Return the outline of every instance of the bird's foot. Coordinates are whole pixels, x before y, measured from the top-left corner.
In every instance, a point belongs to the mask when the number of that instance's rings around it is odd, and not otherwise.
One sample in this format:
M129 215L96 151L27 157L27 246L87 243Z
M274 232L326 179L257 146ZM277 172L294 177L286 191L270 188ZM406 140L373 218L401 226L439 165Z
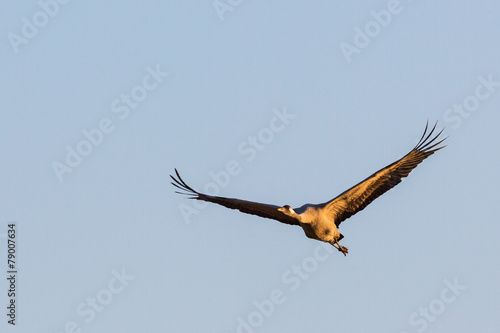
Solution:
M348 252L348 249L346 247L342 246L339 245L339 249L338 247L339 251L341 251L344 255L345 256L346 256Z
M346 247L342 246L338 243L338 241L334 242L331 243L331 244L346 256L348 252L348 249Z

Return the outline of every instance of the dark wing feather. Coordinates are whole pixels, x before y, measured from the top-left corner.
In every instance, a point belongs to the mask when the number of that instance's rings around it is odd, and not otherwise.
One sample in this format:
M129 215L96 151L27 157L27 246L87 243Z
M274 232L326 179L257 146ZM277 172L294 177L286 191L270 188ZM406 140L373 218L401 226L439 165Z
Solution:
M265 204L232 198L228 198L203 194L196 191L186 184L182 179L175 168L175 171L177 178L171 175L173 181L172 184L183 192L176 191L176 193L187 195L192 199L200 200L215 203L231 209L236 209L244 213L255 215L265 218L273 219L291 225L299 225L297 220L279 211L278 212L279 206Z
M362 210L374 200L401 182L402 178L407 177L414 168L425 159L443 147L434 148L445 140L445 138L438 142L433 144L442 132L443 130L430 139L436 127L437 121L430 133L426 137L428 123L420 140L417 144L409 153L399 160L376 172L361 182L341 194L332 200L324 204L324 209L333 215L337 228L341 222Z

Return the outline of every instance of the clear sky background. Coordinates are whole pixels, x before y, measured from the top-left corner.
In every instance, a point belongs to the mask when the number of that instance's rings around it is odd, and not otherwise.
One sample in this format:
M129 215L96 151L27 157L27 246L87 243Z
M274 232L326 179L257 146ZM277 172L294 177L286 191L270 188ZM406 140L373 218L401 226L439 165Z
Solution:
M208 1L102 1L32 1L3 2L0 17L1 170L0 175L0 327L2 332L382 332L497 332L500 309L498 219L500 94L500 3L496 1L262 1L234 0ZM197 206L175 193L169 178L175 167L192 187L225 196L294 207L328 200L407 153L421 136L427 120L445 129L447 147L421 164L400 184L341 225L348 257L305 236L301 229L213 205ZM7 323L7 227L10 222L17 222L16 328Z

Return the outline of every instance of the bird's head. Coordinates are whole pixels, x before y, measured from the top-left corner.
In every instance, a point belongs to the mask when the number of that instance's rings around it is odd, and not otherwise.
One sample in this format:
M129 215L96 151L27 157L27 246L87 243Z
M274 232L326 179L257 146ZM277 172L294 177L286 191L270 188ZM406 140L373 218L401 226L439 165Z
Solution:
M289 205L285 205L277 210L289 216L296 217L297 215L297 214Z

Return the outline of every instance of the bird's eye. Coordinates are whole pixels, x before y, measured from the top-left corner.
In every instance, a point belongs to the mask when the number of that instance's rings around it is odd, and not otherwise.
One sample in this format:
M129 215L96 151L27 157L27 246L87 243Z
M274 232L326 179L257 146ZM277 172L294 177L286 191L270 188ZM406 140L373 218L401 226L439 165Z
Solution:
M289 209L292 208L288 205L285 205L284 207L285 209Z

